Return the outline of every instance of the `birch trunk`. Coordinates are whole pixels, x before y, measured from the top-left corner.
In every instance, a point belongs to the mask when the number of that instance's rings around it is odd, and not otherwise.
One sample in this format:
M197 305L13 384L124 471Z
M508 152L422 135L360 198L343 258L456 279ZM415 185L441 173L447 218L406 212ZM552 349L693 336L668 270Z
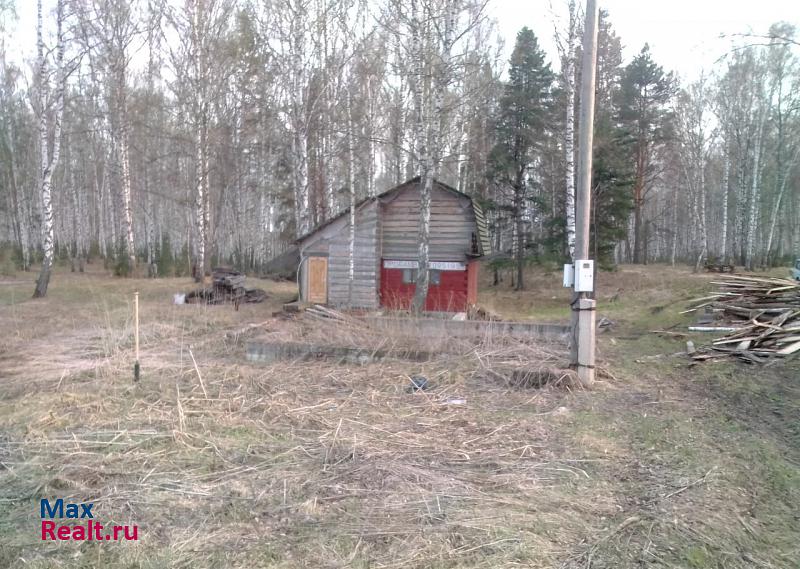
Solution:
M30 258L29 217L27 214L27 209L22 201L25 200L24 192L20 191L17 179L16 156L14 145L14 136L9 125L9 130L6 131L6 144L8 151L8 158L10 183L11 187L11 198L12 202L11 207L12 218L14 229L20 250L23 271L28 271L30 267Z
M349 199L349 261L348 306L352 307L353 300L353 291L355 280L355 271L356 209L355 176L354 177L355 164L353 138L353 127L350 90L348 86L347 93L347 132L348 166L347 171Z
M209 270L208 242L209 220L208 206L209 202L207 177L208 173L208 152L207 121L205 114L205 110L201 110L199 115L200 123L196 126L195 139L196 148L195 161L196 172L195 177L195 235L196 243L195 280L202 281Z
M131 197L131 187L130 166L128 146L128 130L125 124L126 119L123 110L121 129L121 139L118 147L121 170L121 183L126 242L126 251L127 251L130 275L133 276L136 266L136 260L133 219Z
M757 227L757 223L758 201L760 197L759 188L761 150L762 146L763 118L762 124L756 133L754 152L752 178L749 199L749 205L745 243L744 265L746 270L751 271L754 265L753 260L755 235ZM764 116L767 114L762 111Z
M103 188L104 182L100 180L100 167L99 162L95 164L94 181L94 190L97 197L96 204L97 208L95 213L97 221L97 240L101 257L105 260L107 256L106 234L104 210L104 192Z
M575 199L574 143L574 119L576 98L575 93L575 44L576 26L575 1L571 0L569 4L569 23L565 59L564 80L567 101L566 105L564 154L565 158L565 199L566 221L566 235L569 258L574 261L575 239L576 232Z
M768 116L775 89L775 85L773 83L767 96L762 99L757 128L755 136L753 166L750 193L749 214L747 222L747 230L745 240L745 256L744 262L746 270L752 270L754 266L754 254L756 233L760 208L760 190L761 164L761 156L765 131L765 126Z
M430 206L430 188L429 182L431 175L428 156L427 139L429 128L425 120L425 110L423 104L423 72L425 68L425 49L424 40L420 31L420 26L424 18L420 18L416 0L411 0L411 29L414 70L412 74L413 80L412 86L416 119L415 124L415 138L417 166L420 170L420 211L418 235L418 269L411 309L414 313L419 313L424 310L429 284L428 269Z
M207 166L208 162L207 151L207 125L208 104L206 98L206 83L207 79L205 53L205 27L200 0L194 0L193 6L191 32L193 77L196 92L194 105L195 133L195 203L195 246L194 279L201 282L206 275L208 262L208 225Z
M295 202L295 218L298 236L305 235L310 229L310 217L309 206L310 208L308 181L308 166L306 158L307 154L307 141L304 133L300 131L298 126L292 140L292 148L294 159L294 172L293 179Z
M730 158L726 149L725 156L722 186L722 220L720 256L723 264L728 262L727 248L728 226L729 176L730 172Z
M116 120L112 120L112 126L116 140L117 160L120 170L120 185L123 217L125 245L128 263L129 275L133 276L136 266L135 242L131 196L131 179L129 149L129 132L127 112L127 65L125 49L122 36L111 41L109 49L113 58L112 69L114 101Z
M52 156L48 151L48 138L47 103L45 86L48 81L43 39L42 2L38 0L37 7L37 61L39 76L39 114L40 172L41 173L40 188L42 203L42 231L43 261L33 296L35 298L46 297L54 259L54 214L52 196L52 176L59 160L65 85L66 77L63 64L64 50L64 38L62 33L64 14L64 0L59 0L57 6L57 32L55 105Z
M305 53L305 39L302 19L306 17L305 8L303 4L299 2L291 7L294 12L291 22L290 34L292 65L292 100L291 105L293 180L295 204L295 220L297 237L303 235L310 230L310 210L308 168L308 123L306 113L306 87L304 79Z
M375 184L376 172L376 163L375 124L375 89L372 83L373 78L369 77L367 86L368 92L368 119L366 129L368 145L367 189L367 195L373 198L376 194L376 188Z
M746 215L747 195L745 169L745 154L740 151L738 157L738 162L736 184L736 211L734 238L733 248L734 252L734 256L737 256L742 265L744 264L745 254Z
M71 212L71 242L68 247L68 251L71 265L71 272L76 272L79 261L79 214L80 210L78 200L78 194L77 185L75 182L75 168L71 163L70 151L65 157L69 181L68 189L69 197L69 204ZM65 146L69 151L70 145L69 136L65 136Z
M412 310L417 314L424 310L430 284L429 265L429 250L431 207L431 198L434 176L441 158L440 145L443 133L446 129L446 121L444 105L444 96L449 85L451 40L455 25L456 13L456 0L445 0L444 17L441 58L433 81L435 90L434 117L430 117L430 112L418 112L418 121L426 114L428 119L418 126L418 131L424 131L421 140L423 145L420 152L422 168L420 195L419 242L418 256L419 264L414 296L412 302ZM426 23L425 43L431 50L436 43L434 39L432 17L422 18ZM421 83L423 70L426 62L424 44L420 42L419 49L417 82ZM421 102L421 95L417 101Z
M695 272L699 271L708 250L708 233L706 227L706 214L705 201L706 197L705 190L705 159L699 165L699 178L696 207L697 209L697 219L699 232L700 236L701 246L695 265Z
M670 256L670 263L674 268L676 261L677 246L678 236L678 185L675 184L673 192L672 215L672 242Z
M145 175L145 183L146 207L148 212L147 237L147 269L149 278L156 278L158 275L158 266L156 254L156 250L160 243L157 244L157 233L156 228L157 212L151 190L147 181L149 176ZM156 170L160 170L159 166Z
M108 177L106 187L106 210L108 227L109 229L111 260L116 263L118 255L118 248L117 223L116 214L119 210L115 198L115 194L112 190L112 185L119 173L116 161L117 152L115 138L111 136L111 149L109 159L109 167L112 175Z

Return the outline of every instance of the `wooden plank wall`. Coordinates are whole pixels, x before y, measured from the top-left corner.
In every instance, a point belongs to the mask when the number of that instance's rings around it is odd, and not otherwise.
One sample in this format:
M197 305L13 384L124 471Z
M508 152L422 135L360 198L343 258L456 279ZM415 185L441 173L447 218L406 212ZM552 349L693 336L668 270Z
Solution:
M328 297L330 305L337 306L348 306L356 308L378 308L378 286L380 255L379 250L379 235L378 202L376 200L363 205L356 213L355 270L352 304L349 295L349 222L330 240L328 272L329 292Z
M429 252L429 258L433 261L460 261L465 259L472 246L472 234L477 230L470 200L434 186L432 193ZM382 226L382 256L386 259L413 260L418 259L419 203L419 194L411 184L408 189L400 190L399 194L391 198L383 205Z

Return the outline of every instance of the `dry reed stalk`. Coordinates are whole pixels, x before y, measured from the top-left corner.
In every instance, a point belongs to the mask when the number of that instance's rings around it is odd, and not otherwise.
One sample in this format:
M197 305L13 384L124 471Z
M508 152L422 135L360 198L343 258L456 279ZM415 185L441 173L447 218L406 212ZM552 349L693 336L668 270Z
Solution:
M202 378L202 376L191 348L191 346L189 346L188 350L194 366L199 382L199 383L204 395L204 398L208 399L208 396L206 388Z

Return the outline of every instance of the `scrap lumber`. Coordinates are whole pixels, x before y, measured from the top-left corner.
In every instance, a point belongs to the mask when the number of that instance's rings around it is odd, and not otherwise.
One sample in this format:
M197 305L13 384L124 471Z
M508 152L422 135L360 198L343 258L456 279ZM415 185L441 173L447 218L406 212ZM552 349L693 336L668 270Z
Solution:
M212 281L214 286L231 290L242 289L244 288L245 280L245 275L235 270L224 268L214 268L212 274Z
M351 320L352 319L343 313L327 307L317 304L316 304L306 308L305 313L307 315L320 320L328 321L332 320L342 322Z
M709 349L726 357L735 357L748 363L764 363L772 358L788 356L800 351L800 283L787 279L738 275L732 275L724 279L712 282L720 288L715 294L694 300L687 312L693 312L702 308L715 314L719 320L717 326L704 328L708 330L715 328L729 333L713 341ZM707 353L700 352L692 358L699 361L711 359ZM689 327L690 332L698 327Z

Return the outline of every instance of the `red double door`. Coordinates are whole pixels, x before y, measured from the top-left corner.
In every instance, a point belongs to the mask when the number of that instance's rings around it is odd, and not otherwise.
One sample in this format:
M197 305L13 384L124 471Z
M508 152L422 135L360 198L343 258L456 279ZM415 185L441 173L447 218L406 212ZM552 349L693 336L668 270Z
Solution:
M477 263L471 262L464 265L460 263L449 263L433 264L430 275L430 282L425 307L426 311L462 312L467 310L468 305L477 303ZM415 292L416 270L409 267L412 263L384 260L381 265L380 300L382 307L398 310L409 310ZM459 270L448 270L453 266L463 265L465 267Z

